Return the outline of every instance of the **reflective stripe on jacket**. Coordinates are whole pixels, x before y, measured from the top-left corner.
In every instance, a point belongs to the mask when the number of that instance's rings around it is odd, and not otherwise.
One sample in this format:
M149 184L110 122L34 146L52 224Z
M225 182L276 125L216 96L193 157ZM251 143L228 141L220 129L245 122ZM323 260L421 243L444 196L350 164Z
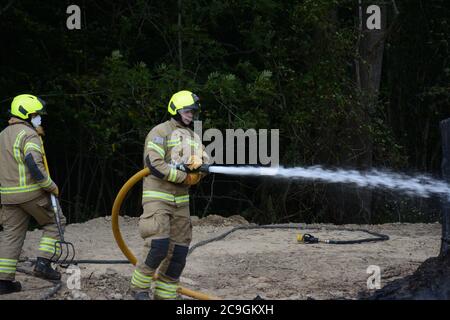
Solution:
M151 175L144 178L143 187L143 196L142 200L143 204L153 201L163 201L176 206L184 206L189 204L189 186L182 184L186 177L186 173L176 169L170 165L174 163L187 162L188 154L177 156L171 150L187 143L202 152L205 163L210 159L203 150L204 148L198 136L190 129L183 126L174 119L171 119L154 127L146 137L144 149L144 163L150 167ZM186 139L180 138L185 135ZM148 161L145 160L148 156Z
M43 161L41 141L35 129L25 121L13 118L9 122L9 126L0 133L0 182L1 204L17 204L27 202L39 197L45 192L50 192L57 187L50 178L45 169ZM36 180L32 175L25 159L31 159L34 165L40 179Z

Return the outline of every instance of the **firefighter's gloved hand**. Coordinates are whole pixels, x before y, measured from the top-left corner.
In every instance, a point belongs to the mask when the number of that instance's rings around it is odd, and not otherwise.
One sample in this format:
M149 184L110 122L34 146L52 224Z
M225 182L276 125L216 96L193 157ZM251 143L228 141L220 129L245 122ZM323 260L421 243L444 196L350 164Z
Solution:
M59 190L57 186L55 186L57 187L50 192L55 195L57 198L59 195Z
M196 155L191 155L188 160L186 164L185 164L188 169L189 167L189 170L193 171L199 168L203 163L202 158Z
M35 128L39 136L45 136L45 132L42 126L39 126Z
M201 175L198 173L188 173L184 181L183 180L183 184L188 185L194 185L198 183L201 179Z

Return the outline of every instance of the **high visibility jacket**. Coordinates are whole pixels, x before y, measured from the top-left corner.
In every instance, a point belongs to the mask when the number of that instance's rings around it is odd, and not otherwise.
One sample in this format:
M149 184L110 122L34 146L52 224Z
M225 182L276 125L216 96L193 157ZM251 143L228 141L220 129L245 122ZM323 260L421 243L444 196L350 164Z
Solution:
M146 137L144 149L144 164L150 168L151 174L143 179L143 204L154 201L162 201L177 207L185 206L189 204L189 186L182 184L186 177L186 173L177 169L172 165L186 162L192 153L199 154L202 158L204 163L209 163L209 158L205 151L200 138L189 128L182 126L176 119L171 119L154 127Z
M0 182L1 204L18 204L30 201L39 197L46 192L50 192L56 188L56 184L51 179L45 169L43 161L43 150L41 141L35 128L26 122L12 117L9 121L9 126L0 133Z

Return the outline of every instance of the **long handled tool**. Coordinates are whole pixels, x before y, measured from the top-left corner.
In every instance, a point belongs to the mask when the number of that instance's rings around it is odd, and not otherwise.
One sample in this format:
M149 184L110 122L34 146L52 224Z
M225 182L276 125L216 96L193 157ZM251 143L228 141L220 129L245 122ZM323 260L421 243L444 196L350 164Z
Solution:
M71 265L75 258L76 252L73 243L65 241L64 236L64 231L61 224L60 207L59 202L57 198L54 194L50 194L52 208L54 212L55 216L55 222L57 226L59 235L59 240L55 242L54 253L50 260L55 263L59 264L62 268L67 268ZM40 137L41 141L43 158L45 168L50 178L50 173L47 160L43 142L42 137Z
M52 207L55 214L55 220L58 230L59 236L59 240L55 242L55 252L51 259L51 260L59 265L64 268L68 268L72 263L75 258L76 251L73 243L65 241L64 237L64 233L61 222L60 217L60 207L59 202L55 195L51 194ZM65 255L63 258L63 253Z

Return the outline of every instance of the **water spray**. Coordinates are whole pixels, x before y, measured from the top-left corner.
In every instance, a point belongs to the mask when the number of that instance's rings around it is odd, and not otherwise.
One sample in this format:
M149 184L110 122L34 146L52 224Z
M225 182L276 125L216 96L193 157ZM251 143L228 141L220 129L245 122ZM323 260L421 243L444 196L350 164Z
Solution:
M279 167L225 166L207 165L203 165L196 171L211 173L218 173L227 175L242 176L260 176L290 179L319 181L326 183L345 183L354 184L359 187L388 189L407 194L407 195L423 197L427 198L434 194L442 195L450 199L450 185L444 181L439 180L423 174L414 176L398 173L373 169L368 171L364 171L337 169L326 169L320 166L302 167L289 168ZM180 170L186 171L182 164L177 166Z

